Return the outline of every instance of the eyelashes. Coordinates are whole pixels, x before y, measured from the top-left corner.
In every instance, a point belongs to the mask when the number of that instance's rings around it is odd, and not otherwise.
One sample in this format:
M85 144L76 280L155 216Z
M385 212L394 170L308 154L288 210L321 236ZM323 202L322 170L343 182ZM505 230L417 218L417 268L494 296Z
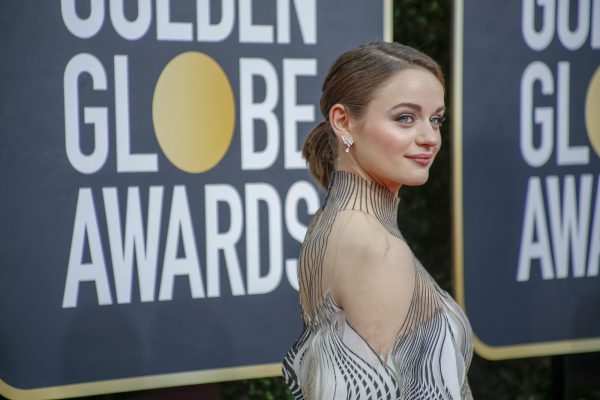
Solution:
M432 124L438 127L441 127L446 120L446 117L444 116L433 116L435 117L431 117L429 120Z
M409 113L404 113L395 117L394 119L401 124L405 125L409 125L414 123L416 119L414 115ZM433 116L429 118L429 122L436 127L441 127L446 120L446 116Z
M414 122L415 120L413 115L411 114L401 114L394 119L402 124L410 124Z

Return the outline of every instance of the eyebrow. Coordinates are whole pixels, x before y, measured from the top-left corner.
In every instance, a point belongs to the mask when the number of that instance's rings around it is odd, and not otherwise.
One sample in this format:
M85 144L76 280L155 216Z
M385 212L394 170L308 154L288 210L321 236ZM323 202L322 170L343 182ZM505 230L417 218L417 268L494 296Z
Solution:
M406 102L402 102L404 103L399 103L393 106L390 110L391 111L392 111L396 109L406 107L411 108L417 111L417 112L421 112L423 108L419 105L414 103ZM442 106L435 110L435 114L440 112L445 111L445 106Z

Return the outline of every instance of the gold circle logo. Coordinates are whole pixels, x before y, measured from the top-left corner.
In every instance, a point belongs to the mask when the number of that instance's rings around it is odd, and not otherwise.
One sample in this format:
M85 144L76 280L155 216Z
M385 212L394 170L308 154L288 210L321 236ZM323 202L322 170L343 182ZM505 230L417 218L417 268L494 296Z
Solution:
M600 156L600 67L598 67L593 76L588 87L585 105L585 121L589 139L597 155Z
M169 160L178 168L189 173L201 173L209 170L219 163L229 148L233 135L235 123L235 106L233 92L229 81L220 65L212 58L205 54L191 51L183 53L172 59L163 70L157 82L153 97L152 114L155 133L162 151Z

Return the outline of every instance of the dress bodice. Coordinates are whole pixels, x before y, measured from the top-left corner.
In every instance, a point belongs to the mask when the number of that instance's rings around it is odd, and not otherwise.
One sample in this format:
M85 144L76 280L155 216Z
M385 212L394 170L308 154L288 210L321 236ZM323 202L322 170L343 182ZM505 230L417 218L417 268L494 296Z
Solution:
M302 248L298 269L302 316L305 324L304 331L284 358L283 373L295 399L344 399L353 400L380 399L472 399L467 379L467 372L472 356L472 332L465 314L451 297L439 287L411 252L412 262L408 268L411 284L397 289L407 291L407 311L388 354L377 354L363 337L348 323L343 309L335 303L324 278L329 258L328 249L335 245L339 222L348 213L366 214L384 232L391 237L404 240L396 223L398 197L385 188L347 171L336 171L324 204L311 219ZM369 236L365 236L363 246L369 246Z

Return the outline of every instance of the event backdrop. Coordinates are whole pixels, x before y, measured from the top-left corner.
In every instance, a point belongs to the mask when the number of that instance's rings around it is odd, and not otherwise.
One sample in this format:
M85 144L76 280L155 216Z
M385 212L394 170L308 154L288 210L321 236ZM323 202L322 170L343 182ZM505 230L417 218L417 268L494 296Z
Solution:
M490 0L456 1L455 114L455 242L457 295L465 307L476 336L476 349L482 356L493 359L600 350L600 118L600 0L529 0L502 2Z
M384 28L390 31L390 2L291 0L108 0L10 1L0 4L0 183L0 393L13 398L49 398L279 374L280 360L301 332L295 261L310 217L319 206L322 194L310 178L300 154L301 143L313 125L322 120L319 110L320 85L334 56L361 43L384 38Z

